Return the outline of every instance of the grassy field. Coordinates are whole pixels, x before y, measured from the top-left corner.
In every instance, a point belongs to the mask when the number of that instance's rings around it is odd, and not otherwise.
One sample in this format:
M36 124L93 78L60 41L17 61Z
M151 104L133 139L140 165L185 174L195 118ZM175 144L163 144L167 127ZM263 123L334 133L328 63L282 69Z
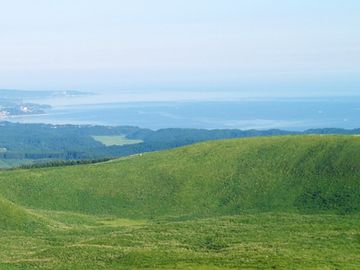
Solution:
M98 164L68 167L7 171L0 172L0 269L242 269L360 269L360 138L352 136L289 136L283 137L241 139L203 143L163 152L145 154Z
M102 218L71 213L70 212L37 212L36 217L47 223L47 228L37 229L32 233L21 231L3 231L0 243L0 269L166 269L358 269L360 264L360 235L359 231L360 223L359 216L309 215L273 213L249 214L183 221L155 220L150 221L117 219L112 217Z
M107 146L111 146L115 145L120 146L127 145L138 144L144 142L141 140L135 140L129 139L124 136L91 136L97 141L98 141Z

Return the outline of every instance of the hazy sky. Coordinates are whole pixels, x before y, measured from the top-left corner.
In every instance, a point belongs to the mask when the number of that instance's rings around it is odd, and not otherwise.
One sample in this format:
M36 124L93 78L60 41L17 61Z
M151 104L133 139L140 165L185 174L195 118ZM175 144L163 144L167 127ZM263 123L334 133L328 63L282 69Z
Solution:
M108 90L163 90L230 91L263 94L279 93L290 94L339 94L360 93L360 0L125 0L0 0L0 88L43 89L73 89L97 91Z

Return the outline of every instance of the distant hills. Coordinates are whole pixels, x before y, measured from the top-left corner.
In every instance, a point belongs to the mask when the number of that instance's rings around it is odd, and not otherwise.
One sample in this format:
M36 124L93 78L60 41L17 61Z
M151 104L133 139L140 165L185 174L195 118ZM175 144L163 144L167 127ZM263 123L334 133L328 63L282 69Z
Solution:
M45 163L61 161L73 161L92 160L121 157L147 152L169 149L204 141L229 139L233 138L254 137L288 135L325 134L344 134L353 135L360 134L360 129L349 130L343 129L315 129L302 132L296 132L273 129L271 130L244 130L226 129L222 130L188 129L175 128L155 130L146 129L128 126L120 126L116 127L108 126L78 125L22 124L7 122L0 122L0 167L5 168L23 165L41 164ZM123 143L109 145L94 138L105 136L108 140L113 141L119 140ZM127 144L126 139L130 142L139 142L135 144Z
M47 98L63 96L75 96L92 95L93 93L88 92L84 92L72 90L54 91L35 91L27 90L5 89L0 89L0 99L14 100L35 99Z

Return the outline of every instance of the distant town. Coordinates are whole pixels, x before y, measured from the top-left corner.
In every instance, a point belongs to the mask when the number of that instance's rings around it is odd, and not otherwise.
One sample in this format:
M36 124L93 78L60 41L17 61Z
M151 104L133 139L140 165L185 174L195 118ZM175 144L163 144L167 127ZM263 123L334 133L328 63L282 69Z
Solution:
M26 101L34 99L38 100L55 97L69 97L87 95L91 95L92 93L68 90L66 91L30 91L16 90L0 89L0 120L3 120L13 116L43 114L52 108L50 105L43 104L39 104L32 102L28 102Z

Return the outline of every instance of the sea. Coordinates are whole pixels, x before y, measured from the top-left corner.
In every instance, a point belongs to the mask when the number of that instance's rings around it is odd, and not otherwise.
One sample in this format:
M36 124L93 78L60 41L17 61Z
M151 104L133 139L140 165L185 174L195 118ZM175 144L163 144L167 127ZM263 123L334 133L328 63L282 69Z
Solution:
M151 101L101 102L97 103L93 101L88 103L84 99L58 100L40 101L44 103L50 103L54 107L44 115L31 115L14 117L7 119L14 122L27 123L77 124L120 126L136 126L155 130L165 128L229 129L240 129L244 130L255 129L261 130L270 129L280 129L298 131L315 128L343 128L347 129L360 128L360 97L317 97L301 98L297 97L283 98L247 98L223 101L199 101Z

